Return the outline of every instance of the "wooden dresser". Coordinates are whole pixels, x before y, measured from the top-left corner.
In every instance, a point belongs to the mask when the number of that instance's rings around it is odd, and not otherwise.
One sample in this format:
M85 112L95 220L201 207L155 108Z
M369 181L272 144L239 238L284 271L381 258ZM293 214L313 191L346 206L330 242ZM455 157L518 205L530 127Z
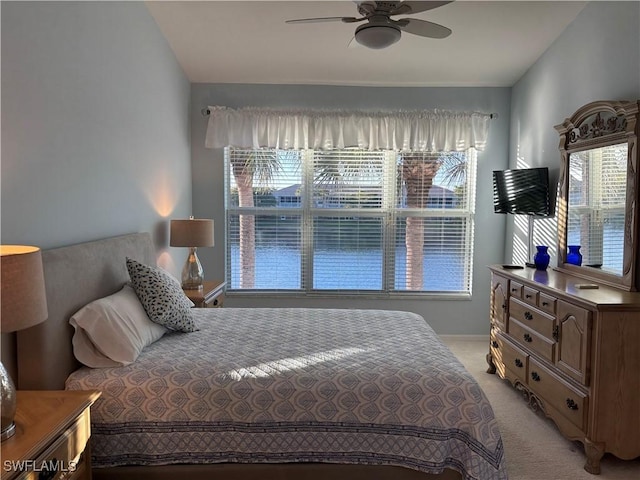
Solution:
M587 458L584 470L596 474L600 472L600 460L606 451L626 461L640 456L640 293L624 291L550 269L541 272L531 268L512 270L496 265L490 267L492 279L490 315L491 335L488 355L489 373L496 372L524 394L533 408L541 410L555 422L564 437L583 442ZM583 285L599 288L580 288Z

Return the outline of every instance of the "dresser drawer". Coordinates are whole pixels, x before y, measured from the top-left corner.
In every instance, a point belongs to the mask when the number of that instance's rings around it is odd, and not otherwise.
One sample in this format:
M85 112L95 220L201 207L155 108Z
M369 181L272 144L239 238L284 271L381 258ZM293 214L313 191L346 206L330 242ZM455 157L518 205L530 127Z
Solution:
M537 394L557 410L572 423L582 431L584 431L585 421L588 405L588 398L587 394L576 389L563 381L533 358L529 359L529 373L528 384L531 390Z
M530 329L513 318L510 318L508 326L508 331L509 337L514 339L515 343L536 352L551 362L555 362L555 352L556 342L543 336L531 329Z
M551 341L555 340L553 336L555 324L555 317L547 314L538 309L524 303L517 299L511 298L510 300L509 311L510 316L529 328L534 330Z
M518 381L524 385L527 381L528 354L516 347L513 343L508 340L507 336L498 330L493 328L491 332L490 352L495 368L502 379L509 379L512 383Z
M224 299L224 294L220 294L220 295L211 300L212 301L207 301L202 304L202 307L207 308L221 308L223 307Z
M510 280L509 293L510 296L513 297L522 298L523 294L524 285L521 283L517 282L513 280Z
M41 455L32 462L28 471L24 471L17 479L23 480L37 480L44 478L55 480L88 478L88 473L84 451L90 437L90 417L88 408L77 418L73 425L57 438L53 444Z
M556 312L557 299L554 297L541 292L538 299L538 304L539 308L549 314L554 315Z
M526 383L528 367L529 355L506 339L502 335L498 335L501 350L502 348L502 359L506 368L510 370L516 376L521 379L523 383Z
M528 286L524 286L523 289L522 300L528 304L534 306L538 306L538 300L540 293L539 291L535 289Z
M526 285L524 285L522 291L521 299L526 303L532 306L537 307L541 310L551 315L554 315L556 311L556 307L557 299L536 289Z

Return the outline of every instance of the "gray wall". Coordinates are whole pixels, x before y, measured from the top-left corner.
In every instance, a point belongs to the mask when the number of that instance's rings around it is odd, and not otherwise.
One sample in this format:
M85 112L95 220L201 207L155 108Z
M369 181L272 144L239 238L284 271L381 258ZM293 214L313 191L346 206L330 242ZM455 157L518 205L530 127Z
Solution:
M517 83L513 88L511 103L511 128L509 154L511 165L548 166L556 183L560 167L559 138L554 126L561 123L583 105L596 100L629 100L640 99L640 2L593 2L588 4L557 40ZM507 244L506 258L522 261L520 245L526 242L527 231L509 221L507 238L513 238ZM555 219L535 221L536 243L553 246L553 254L556 255L557 230ZM552 266L557 263L553 257Z
M201 109L209 105L222 105L236 108L246 106L293 108L385 110L390 109L429 109L470 110L498 114L498 118L491 121L488 147L478 155L478 180L476 218L474 274L474 294L470 300L379 299L357 298L267 298L248 295L227 297L226 306L288 306L346 308L373 308L406 310L420 313L440 334L486 334L489 304L489 276L485 265L503 261L505 217L493 214L492 193L492 169L506 168L508 161L508 141L510 88L410 88L265 85L193 84L192 89L191 123L192 132L193 206L197 216L214 218L216 227L216 247L209 249L198 249L207 276L211 278L224 278L223 149L204 149L204 142L207 120L201 113Z
M191 185L189 103L190 85L163 36L142 2L1 2L2 66L2 111L1 240L3 244L33 244L45 249L130 232L151 231L160 254L159 261L170 268L184 261L182 249L167 249L168 217L187 217L191 212ZM13 347L3 335L3 360Z
M141 231L155 232L156 245L161 249L167 246L165 228L168 217L189 216L191 208L191 186L189 104L190 85L163 36L142 2L2 2L2 232L2 243L26 243L48 248L125 233Z

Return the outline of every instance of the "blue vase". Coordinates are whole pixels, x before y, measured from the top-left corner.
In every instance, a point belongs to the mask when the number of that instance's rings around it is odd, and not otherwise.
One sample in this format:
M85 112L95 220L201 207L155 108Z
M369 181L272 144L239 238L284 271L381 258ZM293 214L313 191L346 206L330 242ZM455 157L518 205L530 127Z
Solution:
M536 246L537 251L533 258L535 266L537 270L546 270L549 264L550 260L550 256L548 253L548 246Z
M567 263L579 266L582 264L582 255L580 252L581 245L569 245L568 248L569 251L566 258Z

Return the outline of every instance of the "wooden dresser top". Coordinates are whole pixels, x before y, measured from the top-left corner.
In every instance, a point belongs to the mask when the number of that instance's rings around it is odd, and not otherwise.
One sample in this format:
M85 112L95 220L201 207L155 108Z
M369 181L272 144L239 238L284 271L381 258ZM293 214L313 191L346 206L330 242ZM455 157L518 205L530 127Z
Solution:
M539 271L534 268L510 269L506 268L502 265L490 265L489 269L493 272L507 277L516 281L520 280L526 283L533 283L538 289L559 297L564 296L597 310L632 310L640 308L640 292L630 292L608 286L582 278L569 275L563 272L559 272L551 268L544 271ZM597 289L584 289L579 286L584 285L598 285Z

